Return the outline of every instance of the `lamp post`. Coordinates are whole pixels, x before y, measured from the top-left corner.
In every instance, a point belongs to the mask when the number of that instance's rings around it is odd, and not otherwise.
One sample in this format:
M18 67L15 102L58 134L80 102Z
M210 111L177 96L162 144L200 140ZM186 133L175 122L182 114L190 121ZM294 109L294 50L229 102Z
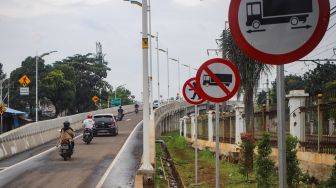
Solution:
M170 83L169 78L169 60L168 51L168 47L167 50L159 49L159 51L164 52L166 53L167 57L167 71L168 85L168 93L167 98L168 96L168 100L169 102L170 92L169 94L170 85L169 81Z
M148 0L148 5L144 6L145 7L147 7L148 15L148 25L149 33L146 34L149 36L149 43L150 53L149 60L150 64L149 69L150 70L149 77L149 85L150 95L149 93L150 101L150 114L154 113L153 112L153 106L152 108L153 102L153 86L152 79L153 75L152 70L152 38L155 38L155 36L151 35L151 11L150 0ZM123 1L128 1L132 4L139 5L137 6L143 7L143 5L144 4L138 1L132 0L125 0Z
M160 83L159 79L160 81L159 72L159 36L157 31L156 41L157 43L157 49L156 47L157 53L156 51L157 55L157 85L158 93L159 107L160 105Z
M183 66L188 68L189 72L189 77L191 77L191 69L195 70L196 71L199 69L194 68L189 65L185 64L182 64Z
M170 58L169 59L174 61L178 63L178 93L180 97L180 90L181 92L180 83L180 62L178 57L178 59Z
M45 56L50 55L50 54L58 51L51 51L49 52L41 54L43 55L38 56L37 52L36 55L36 99L35 114L36 112L35 116L35 120L37 123L38 119L38 105L39 107L38 102L38 59L41 58L41 59Z

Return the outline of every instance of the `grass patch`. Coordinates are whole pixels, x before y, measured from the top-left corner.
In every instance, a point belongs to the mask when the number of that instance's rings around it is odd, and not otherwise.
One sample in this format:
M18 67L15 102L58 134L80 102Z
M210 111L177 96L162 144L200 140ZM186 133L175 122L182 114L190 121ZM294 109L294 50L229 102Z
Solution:
M160 158L162 155L162 151L160 145L161 144L156 144L156 164L155 187L160 188L168 187L167 186L167 182L164 178L164 176L162 167Z
M185 186L187 187L210 188L215 187L215 154L208 150L198 151L198 181L199 185L197 186L194 185L195 181L195 168L194 170L195 156L194 149L188 144L184 137L180 137L177 133L171 133L166 135L161 138L166 142L167 146L172 158ZM239 173L239 166L225 161L220 161L220 186L223 187L246 188L257 187L255 179L255 174L250 174L249 182L246 181L246 178Z

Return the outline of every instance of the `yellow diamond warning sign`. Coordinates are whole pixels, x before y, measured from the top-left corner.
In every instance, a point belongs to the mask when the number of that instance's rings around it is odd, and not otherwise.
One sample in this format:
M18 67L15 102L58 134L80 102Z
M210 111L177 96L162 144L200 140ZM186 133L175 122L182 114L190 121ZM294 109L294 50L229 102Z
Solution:
M0 104L0 116L2 116L6 111L6 107L2 104Z
M29 78L26 76L28 75L24 75L18 80L20 84L24 87L25 87L31 82Z
M97 102L99 99L99 97L95 95L95 96L92 97L92 101L95 103L97 103Z

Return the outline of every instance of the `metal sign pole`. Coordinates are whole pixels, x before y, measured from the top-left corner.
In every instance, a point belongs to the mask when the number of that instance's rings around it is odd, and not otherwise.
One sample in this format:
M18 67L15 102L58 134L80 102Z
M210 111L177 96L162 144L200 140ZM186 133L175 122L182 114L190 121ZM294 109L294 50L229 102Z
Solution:
M285 139L286 141L286 135L285 130L286 130L284 122L285 122L285 106L284 81L284 65L278 65L277 68L277 117L278 145L278 149L279 171L279 175L278 173L279 181L279 188L283 188L287 187L286 178L286 144Z
M215 126L216 134L216 188L219 188L220 186L219 177L220 173L219 166L220 168L219 157L219 103L217 103L215 104L216 118Z
M198 128L197 123L198 125L197 121L198 123L197 119L198 115L198 107L199 106L195 105L195 185L199 184L198 183L198 152L197 154L198 150L198 146L197 142L198 136Z

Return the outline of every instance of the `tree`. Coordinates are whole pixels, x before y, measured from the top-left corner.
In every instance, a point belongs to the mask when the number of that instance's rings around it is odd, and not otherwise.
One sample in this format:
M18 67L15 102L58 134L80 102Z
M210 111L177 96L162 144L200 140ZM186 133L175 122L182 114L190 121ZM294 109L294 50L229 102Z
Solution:
M108 94L108 92L112 87L103 79L107 77L107 71L111 70L108 66L107 68L108 63L104 61L98 61L96 57L89 53L90 54L83 55L77 54L73 56L67 58L55 63L55 66L64 65L68 65L74 68L75 74L74 83L76 87L76 91L74 105L74 109L72 109L73 113L78 112L84 112L96 109L98 107L92 102L91 98L95 95L99 96L99 98L108 100L108 95L104 96L100 96L100 94Z
M223 51L224 57L230 59L237 67L240 73L241 81L241 86L238 92L238 96L244 91L244 97L243 99L245 107L244 108L245 114L246 130L250 132L254 132L254 110L253 99L255 88L257 88L262 73L266 73L270 72L271 66L257 62L250 58L241 51L236 44L229 30L224 30L220 40L220 47Z
M3 71L3 65L0 61L0 80L2 80L6 78L6 75Z
M15 108L20 110L23 111L27 111L32 118L35 114L36 100L35 96L36 90L36 57L33 57L29 56L21 63L21 67L18 68L11 72L10 76L10 80L15 81L13 86L15 87L11 88L11 94L10 98L11 102L11 106L15 106ZM22 87L18 82L18 81L23 75L27 75L31 82L27 87L29 87L29 95L27 96L21 96L20 93L20 87ZM51 69L51 65L45 65L43 59L39 58L38 61L39 83L41 81L46 74ZM43 95L39 95L40 99L45 97ZM28 107L28 109L25 108Z
M64 72L61 71L56 68L55 68L47 74L42 80L42 84L41 89L43 92L44 96L48 98L52 103L55 107L56 112L55 113L55 117L56 117L63 111L67 109L71 109L73 105L73 101L75 100L75 91L76 89L73 80L69 79L69 76L65 76ZM68 66L68 74L73 75L74 71L72 67ZM60 66L57 68L65 69L65 66ZM68 78L69 80L65 79Z
M274 163L271 158L270 155L272 152L272 148L270 142L270 134L266 133L264 133L262 138L258 141L258 153L256 161L256 176L258 187L263 188L269 188L273 186L273 180L272 178L275 173Z
M253 157L255 145L254 140L251 133L241 133L241 136L242 142L240 145L240 159L239 163L240 169L240 173L246 177L247 181L249 180L249 173L251 173L253 169Z
M131 97L131 92L123 86L119 86L121 87L117 87L115 91L112 93L116 94L116 98L120 98L122 102L122 105L126 105L134 103L133 99Z
M331 174L329 178L326 183L327 187L332 187L336 185L336 155L335 157L335 164L333 166Z
M299 167L299 162L297 158L297 149L298 140L297 138L292 136L293 135L288 135L286 138L286 159L287 163L286 167L287 171L287 183L290 188L293 188L299 183L301 174L302 174L301 170Z
M316 68L304 74L303 78L305 83L305 89L311 96L315 96L318 94L323 92L325 88L327 83L331 82L336 80L336 76L335 72L336 68L336 65L329 62L328 62L324 64L318 64Z

